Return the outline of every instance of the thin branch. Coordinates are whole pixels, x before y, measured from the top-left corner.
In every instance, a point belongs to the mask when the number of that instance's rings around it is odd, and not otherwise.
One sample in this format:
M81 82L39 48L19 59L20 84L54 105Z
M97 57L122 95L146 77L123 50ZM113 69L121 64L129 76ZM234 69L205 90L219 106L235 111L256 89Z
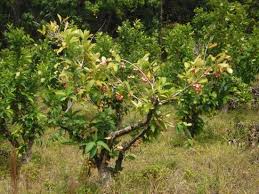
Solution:
M68 111L72 108L73 104L73 103L70 99L67 104L67 110L66 108L65 113L70 112Z
M101 30L105 24L106 22L106 18L104 22L100 27L95 33L90 40L92 43L92 41L95 37L98 32L101 31Z
M145 126L146 121L142 122L144 121L140 122L139 122L130 126L128 126L124 128L117 131L111 133L106 139L110 139L112 140L116 138L120 137L126 134L130 133L130 132L143 127L144 126Z
M154 87L150 80L149 79L143 71L137 66L133 63L127 60L123 59L120 59L123 61L130 64L131 65L135 68L144 76L145 80L147 80L150 85L152 88L153 91L153 87Z
M193 83L195 83L199 81L199 80L205 76L205 73L203 73L196 81L188 85L184 88L173 95L172 94L171 98L160 102L160 105L164 105L170 103L174 100L175 100L175 96L176 97L183 93L193 85Z

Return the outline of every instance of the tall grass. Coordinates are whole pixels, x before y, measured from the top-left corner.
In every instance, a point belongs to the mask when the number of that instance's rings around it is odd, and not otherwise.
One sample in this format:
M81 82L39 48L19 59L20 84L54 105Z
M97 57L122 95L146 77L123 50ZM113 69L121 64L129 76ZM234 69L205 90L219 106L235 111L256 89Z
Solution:
M122 173L116 176L110 188L102 189L97 181L97 177L98 173L93 169L90 177L86 159L79 150L77 146L65 145L52 140L53 129L49 129L41 142L35 145L31 162L21 167L19 180L17 170L18 166L15 153L12 152L9 163L11 178L0 177L0 193L17 193L21 194L52 193L69 193L73 194L96 193L164 193L177 193L181 194L198 193L242 193L257 194L259 182L259 149L255 148L247 148L241 147L228 143L229 131L233 135L241 135L233 130L239 130L234 127L236 122L241 121L248 123L259 122L259 114L258 110L241 110L224 113L221 112L212 118L207 118L205 130L202 134L189 142L188 138L176 133L174 127L164 131L158 139L147 143L140 142L138 146L133 148L131 151L136 157L134 160L126 159ZM171 122L175 121L172 117ZM1 174L5 174L4 170Z

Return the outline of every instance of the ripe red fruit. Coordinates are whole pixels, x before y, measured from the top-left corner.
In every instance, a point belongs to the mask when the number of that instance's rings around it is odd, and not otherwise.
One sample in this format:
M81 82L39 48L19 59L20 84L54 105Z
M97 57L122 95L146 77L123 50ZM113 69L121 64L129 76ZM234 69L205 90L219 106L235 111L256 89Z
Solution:
M217 72L214 73L214 77L219 78L221 74L221 73L217 71Z
M198 83L196 83L192 85L196 93L200 93L202 90L202 85Z
M123 100L124 96L118 93L116 93L115 96L116 100L120 102Z
M63 87L66 88L68 87L68 85L65 81L65 83L63 83Z

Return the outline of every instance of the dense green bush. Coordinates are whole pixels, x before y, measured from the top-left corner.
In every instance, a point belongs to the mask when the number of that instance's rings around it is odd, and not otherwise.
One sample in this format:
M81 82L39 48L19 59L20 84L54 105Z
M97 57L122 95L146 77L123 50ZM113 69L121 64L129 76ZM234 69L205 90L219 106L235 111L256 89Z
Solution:
M258 55L255 50L258 50L258 44L256 44L258 38L258 34L256 29L256 25L254 26L249 17L245 6L237 2L230 2L226 0L210 0L208 3L207 9L200 8L196 10L196 14L192 22L198 40L203 44L207 44L212 43L216 44L215 48L211 50L211 53L216 53L220 52L225 51L232 57L232 62L234 69L234 74L241 78L244 82L249 83L255 79L255 77L258 73ZM250 29L253 29L254 27L254 31L252 33ZM251 43L252 40L255 44Z
M195 56L194 50L195 48L195 42L193 36L193 32L192 28L190 24L184 25L177 24L176 26L175 26L171 29L165 29L163 40L163 46L164 50L166 53L166 57L164 66L162 70L163 75L164 75L170 79L175 84L179 82L179 79L177 75L183 71L184 69L184 62L187 62L193 60Z
M160 48L158 42L158 34L155 33L151 35L148 35L145 31L145 29L142 23L138 20L131 25L129 21L123 22L122 26L118 27L118 37L116 40L120 46L120 52L123 57L128 60L135 62L140 58L147 54L150 54L150 57L151 61L159 59L160 55Z

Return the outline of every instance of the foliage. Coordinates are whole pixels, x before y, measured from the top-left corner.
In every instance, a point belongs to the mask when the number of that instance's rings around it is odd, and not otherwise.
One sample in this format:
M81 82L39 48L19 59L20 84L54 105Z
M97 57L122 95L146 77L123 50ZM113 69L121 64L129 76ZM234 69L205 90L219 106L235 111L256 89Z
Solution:
M258 23L250 1L245 1L244 5L235 1L219 0L210 0L195 11L196 15L191 23L183 24L171 23L177 21L188 21L192 16L192 10L200 1L188 0L171 2L158 0L138 1L134 0L118 1L59 0L59 1L16 0L0 2L0 29L6 29L6 22L11 21L17 26L23 26L24 30L10 26L1 43L0 60L1 79L0 84L0 116L1 138L10 141L23 157L29 153L36 137L43 135L45 120L41 110L48 115L48 124L70 135L69 143L77 144L84 153L88 155L92 163L97 167L102 178L109 179L110 174L122 170L122 162L126 157L131 158L127 153L136 142L153 139L167 127L162 106L173 104L177 111L178 120L177 131L183 131L193 137L201 131L204 125L203 116L221 108L230 101L243 102L249 99L248 86L244 83L249 83L254 80L259 71L258 60ZM129 123L126 118L133 113L140 117ZM56 17L57 13L69 17L63 18L58 14L59 22L47 22ZM36 29L43 23L42 27L37 35ZM32 36L25 34L24 29L29 32ZM179 12L187 15L175 15ZM188 144L194 144L191 139ZM172 14L169 10L176 10ZM68 18L73 21L68 23ZM7 10L12 10L9 14Z
M120 47L116 41L110 36L107 34L100 32L101 33L97 33L94 37L95 41L95 47L93 48L94 52L99 53L100 53L101 56L112 57L112 55L111 50L116 51L114 52L119 53Z
M177 125L177 131L184 131L190 134L191 137L199 133L203 128L204 124L203 120L201 116L205 114L210 114L215 110L221 107L229 101L229 99L236 98L235 100L242 102L246 101L249 97L248 91L246 86L241 81L234 77L229 77L226 73L232 73L233 71L228 64L229 57L224 52L214 57L210 55L204 60L198 58L192 63L185 62L186 73L179 76L182 79L187 79L187 82L191 82L194 84L192 86L193 90L189 90L185 92L182 97L179 101L177 105L178 113L177 111L178 117L182 120ZM193 80L189 80L189 74L193 74L200 77L199 81L193 83ZM201 69L202 65L206 65L207 69L206 71L201 71L203 74L200 73L200 67ZM202 85L203 83L207 83L206 85Z
M184 70L183 63L194 59L194 54L195 42L193 36L192 28L190 24L184 25L178 24L171 29L170 28L165 30L164 35L163 46L165 51L167 55L165 61L165 65L162 71L165 76L170 79L174 83L178 83L179 79L177 76L180 73Z
M44 120L44 116L39 109L38 96L38 92L40 89L40 82L38 74L38 69L36 56L38 51L38 46L34 44L32 39L21 29L9 26L9 30L5 33L9 48L1 50L0 73L1 73L0 90L0 117L1 131L0 135L9 141L19 152L23 156L29 152L34 142L35 138L42 135L44 130L42 126Z
M118 36L117 41L120 46L120 52L122 56L126 59L134 62L145 55L146 54L150 54L150 59L151 61L159 59L160 55L160 47L158 43L158 39L157 34L148 35L145 31L143 24L138 20L131 25L129 21L124 22L119 28L118 26Z
M95 163L98 167L98 161L104 157L110 157L117 153L120 149L116 147L121 147L115 139L122 135L119 133L126 133L144 128L143 138L147 134L152 135L153 133L145 133L149 129L149 125L152 124L152 132L154 132L160 124L160 120L159 115L154 108L158 105L158 99L164 99L169 91L162 89L166 83L165 79L159 78L156 80L152 74L155 73L154 69L158 70L156 63L149 63L147 54L135 63L130 63L120 58L114 51L111 58L102 57L93 52L94 44L91 43L91 36L88 31L83 31L72 26L65 22L64 28L60 27L55 22L51 22L40 31L47 36L50 41L55 43L58 47L56 51L59 62L55 65L56 79L60 88L53 87L46 93L45 100L52 108L51 113L53 122L57 124L62 128L69 132L72 140L76 141L85 152L90 154L91 158L95 159ZM122 118L134 110L141 112L143 116L147 115L147 119L128 127L129 131L121 125ZM87 107L91 107L94 111L90 120L85 119L80 112L72 109L72 105L83 101ZM125 62L129 64L126 68ZM68 102L68 107L64 107Z
M255 29L254 33L249 32L249 29L257 28L251 24L247 14L246 7L237 2L228 2L227 0L221 1L215 0L211 0L208 4L207 10L200 8L196 10L196 15L193 20L193 24L197 37L201 40L203 44L213 43L217 45L212 51L212 53L216 53L224 51L224 50L232 57L234 66L234 74L241 78L244 82L249 83L254 80L256 75L258 72L258 54L256 54L256 50L258 50L258 46L253 46L250 41L253 40L255 41L254 37L258 36ZM251 71L247 71L248 68Z
M201 0L178 0L173 2L157 0L123 0L118 1L112 0L99 0L95 1L89 0L23 0L2 0L0 3L0 27L1 31L5 30L7 22L14 23L15 25L24 27L27 32L34 37L38 37L38 34L34 32L43 24L56 18L56 14L59 14L65 17L69 17L81 28L87 28L91 30L91 32L95 32L99 31L106 32L111 35L116 35L116 30L121 23L126 20L134 21L140 19L146 28L152 31L157 29L165 23L190 21L193 15L193 11L196 6L200 5Z

